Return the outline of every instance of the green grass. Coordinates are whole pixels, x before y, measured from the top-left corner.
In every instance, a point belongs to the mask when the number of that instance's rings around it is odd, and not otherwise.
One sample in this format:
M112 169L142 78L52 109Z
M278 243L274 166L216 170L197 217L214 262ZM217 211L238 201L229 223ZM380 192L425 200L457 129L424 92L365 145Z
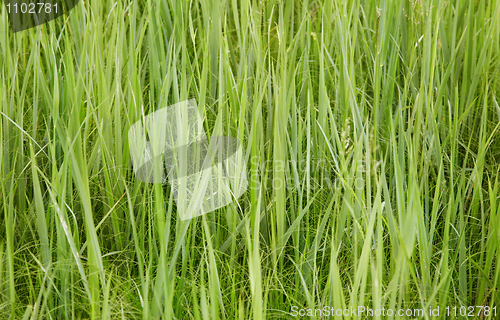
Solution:
M476 319L498 319L500 308L500 1L363 0L345 1L180 1L102 1L81 1L71 13L45 25L13 34L3 5L0 12L0 319L290 319L291 308L321 308L424 309L440 307L440 317L379 316L373 319L447 319L445 307L486 306L497 310ZM169 185L142 183L133 176L127 131L133 123L155 110L192 98L197 100L207 133L237 136L245 148L250 186L244 196L226 207L188 221L180 221ZM344 319L366 319L360 315Z

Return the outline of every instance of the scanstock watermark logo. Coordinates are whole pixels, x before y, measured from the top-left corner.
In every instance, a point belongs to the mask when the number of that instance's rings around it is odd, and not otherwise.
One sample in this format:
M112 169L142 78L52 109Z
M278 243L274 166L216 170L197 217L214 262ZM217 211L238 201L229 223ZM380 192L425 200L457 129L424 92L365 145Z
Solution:
M158 110L133 124L128 132L130 151L134 172L137 179L149 183L170 183L177 206L177 210L181 220L187 220L215 210L228 204L242 195L246 190L248 186L245 161L241 144L237 138L226 136L213 136L209 138L204 131L202 119L195 100L191 99Z
M68 14L70 10L72 10L80 0L4 0L3 2L6 8L6 12L8 16L11 26L14 32L18 32L38 26L48 22L57 18L64 14Z

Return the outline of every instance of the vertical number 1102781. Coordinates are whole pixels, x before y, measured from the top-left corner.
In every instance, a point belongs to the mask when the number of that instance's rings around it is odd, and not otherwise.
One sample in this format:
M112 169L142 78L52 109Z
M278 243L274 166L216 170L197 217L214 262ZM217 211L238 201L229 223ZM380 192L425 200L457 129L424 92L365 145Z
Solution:
M49 3L17 3L11 4L6 4L7 12L16 14L19 13L25 13L29 14L44 13L48 14L53 13L58 13L58 7L57 3L53 4Z

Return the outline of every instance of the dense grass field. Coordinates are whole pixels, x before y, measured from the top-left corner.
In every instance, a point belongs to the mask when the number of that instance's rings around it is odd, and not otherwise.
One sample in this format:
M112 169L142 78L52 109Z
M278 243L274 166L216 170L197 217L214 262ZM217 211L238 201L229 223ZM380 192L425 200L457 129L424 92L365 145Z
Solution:
M500 311L500 1L366 0L341 1L275 0L181 1L83 0L70 13L41 26L13 34L4 5L0 6L0 319L288 319L314 312L313 319L329 319L324 310L344 313L336 319L499 319ZM193 98L197 101L206 133L237 137L243 144L250 186L243 196L225 207L190 220L180 221L169 185L143 183L134 178L127 133L132 124L153 111ZM380 310L371 316L359 309Z

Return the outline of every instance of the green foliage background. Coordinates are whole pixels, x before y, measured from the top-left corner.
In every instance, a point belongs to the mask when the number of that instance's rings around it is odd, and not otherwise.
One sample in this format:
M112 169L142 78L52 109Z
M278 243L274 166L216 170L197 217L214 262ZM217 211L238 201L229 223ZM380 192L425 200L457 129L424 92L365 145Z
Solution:
M500 254L500 106L500 1L451 0L321 1L232 0L222 1L123 1L81 1L69 14L40 27L13 34L3 5L0 14L0 319L289 319L292 305L301 308L419 308L440 307L443 320L445 306L493 306L478 319L496 319L500 313ZM169 185L139 183L133 176L127 136L128 127L152 111L189 98L196 98L207 133L222 132L243 141L251 184L248 193L228 206L190 221L179 221Z

